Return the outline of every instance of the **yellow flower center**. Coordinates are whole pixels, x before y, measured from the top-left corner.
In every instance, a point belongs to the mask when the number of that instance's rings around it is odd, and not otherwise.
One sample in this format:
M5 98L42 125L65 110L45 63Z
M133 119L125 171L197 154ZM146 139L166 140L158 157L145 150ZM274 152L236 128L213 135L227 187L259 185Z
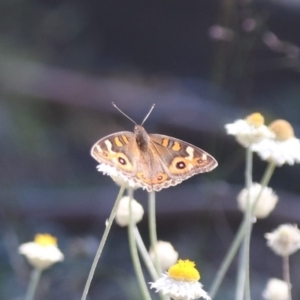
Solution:
M264 123L264 117L259 113L253 113L251 114L244 119L246 120L248 124L252 125L257 128L263 125Z
M41 246L57 246L57 238L49 234L37 234L36 236L35 234L34 242L40 245Z
M294 132L293 128L290 123L284 120L283 120L277 119L279 120L276 120L269 125L269 129L274 132L276 136L276 140L281 141L285 141L293 137L294 137Z
M170 267L168 271L168 275L173 279L179 281L191 281L189 282L198 281L200 278L200 274L196 268L195 267L195 263L189 260L179 260L176 264Z

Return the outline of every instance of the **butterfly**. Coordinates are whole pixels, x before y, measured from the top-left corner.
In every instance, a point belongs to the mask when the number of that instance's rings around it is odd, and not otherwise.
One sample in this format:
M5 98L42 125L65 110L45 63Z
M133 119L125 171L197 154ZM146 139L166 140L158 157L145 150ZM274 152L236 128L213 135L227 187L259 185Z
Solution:
M208 172L216 168L218 164L215 158L203 150L193 145L179 139L159 134L148 134L142 125L153 110L154 104L140 126L123 112L113 103L115 107L135 124L134 132L123 131L111 134L101 139L94 144L91 150L91 156L100 163L98 170L106 174L119 179L132 187L141 187L149 192L156 191L176 185L196 174L201 173Z

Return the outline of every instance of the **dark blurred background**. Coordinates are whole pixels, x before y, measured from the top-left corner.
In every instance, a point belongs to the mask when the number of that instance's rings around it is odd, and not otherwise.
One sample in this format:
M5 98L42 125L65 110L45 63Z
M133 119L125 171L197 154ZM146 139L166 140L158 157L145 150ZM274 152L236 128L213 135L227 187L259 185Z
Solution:
M236 196L244 183L244 149L225 133L223 125L256 111L263 113L267 124L277 118L287 119L294 127L296 135L300 136L299 118L300 98L300 5L298 0L230 0L216 1L208 0L96 1L2 0L0 4L0 170L0 299L22 299L27 286L31 269L17 251L19 244L33 239L34 233L47 232L57 236L59 245L66 257L64 262L56 265L43 274L36 299L45 300L62 299L67 300L80 299L88 273L108 216L119 189L110 178L95 171L97 163L90 156L90 148L100 138L115 131L133 130L133 124L110 105L112 101L139 124L153 103L157 105L145 125L147 132L167 134L183 139L204 149L217 158L220 167L210 173L196 176L178 186L157 193L157 226L159 239L170 241L178 251L181 258L194 260L201 271L203 284L208 289L243 217L236 207ZM299 190L300 166L284 166L276 170L270 184L280 196L280 201L270 217L254 224L251 252L251 275L253 299L261 299L261 292L270 276L282 278L281 261L265 245L264 233L272 230L281 223L300 223ZM126 230L114 224L90 290L90 299L114 300L141 299L134 275L129 253ZM216 299L233 299L235 282L236 261L233 263ZM300 294L299 285L300 254L295 254L291 259L291 274L294 297ZM267 164L254 157L254 181L259 181ZM147 216L138 226L149 247L147 222ZM147 192L137 191L135 196L147 210Z

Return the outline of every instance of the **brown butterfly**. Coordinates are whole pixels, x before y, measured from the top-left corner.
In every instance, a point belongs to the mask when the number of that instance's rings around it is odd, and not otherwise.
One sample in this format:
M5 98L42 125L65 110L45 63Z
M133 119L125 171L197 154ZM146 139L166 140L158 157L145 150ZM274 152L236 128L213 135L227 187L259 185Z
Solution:
M139 186L148 191L159 191L170 186L174 186L194 175L200 173L208 172L214 169L218 164L214 157L201 149L181 140L171 137L159 134L148 134L142 125L148 117L153 109L154 104L144 119L141 125L137 125L134 121L125 114L113 103L115 107L135 124L134 132L123 131L106 136L95 143L91 150L92 157L100 163L98 170L108 175L118 177L132 187Z

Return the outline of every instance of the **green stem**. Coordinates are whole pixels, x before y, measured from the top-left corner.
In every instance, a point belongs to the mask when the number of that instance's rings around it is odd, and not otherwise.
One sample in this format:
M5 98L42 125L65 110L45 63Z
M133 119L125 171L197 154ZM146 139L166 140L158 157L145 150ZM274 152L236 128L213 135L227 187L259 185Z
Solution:
M226 273L232 261L235 256L238 249L244 237L245 233L245 223L246 225L245 219L240 226L236 235L224 259L211 286L209 294L212 300L214 298L219 288L220 284L221 284Z
M151 299L143 274L138 254L137 247L135 240L134 229L136 226L133 221L132 213L132 209L133 189L129 187L129 198L130 196L129 205L129 220L130 220L128 228L128 234L130 251L134 268L137 278L140 289L144 300L151 300Z
M290 273L289 262L289 255L285 255L284 257L283 255L283 277L285 282L287 283L288 287L288 300L292 300L291 289Z
M246 188L249 190L252 184L252 173L253 157L253 153L249 146L246 150L246 165L245 176ZM249 200L248 202L247 205L248 206L250 207L250 201ZM250 198L248 195L248 200L251 199Z
M246 223L244 218L241 224L231 245L226 255L223 260L210 288L210 294L212 300L217 293L220 286L229 267L244 237L246 228ZM275 169L276 166L273 162L269 163L261 181L261 186L262 184L261 190L258 195L251 210L251 216L255 208L255 206L259 199L263 190L268 184Z
M137 226L135 226L134 231L135 239L139 252L148 271L153 281L156 281L159 277L156 270L154 266L147 250L144 244L138 229ZM159 296L161 300L168 300L169 298L163 295L162 291L159 291Z
M134 233L135 239L139 252L148 271L153 281L157 280L159 277L156 270L154 266L147 250L143 242L142 238L138 229L137 226L134 229Z
M155 196L155 192L153 191L149 193L149 198L148 202L149 208L149 221L150 239L150 243L154 253L154 264L158 274L160 275L162 273L160 264L158 258L156 249L157 241L156 221L156 211L155 207L156 203Z
M251 215L250 217L249 224L247 221L247 228L245 236L245 241L244 239L245 245L245 288L244 286L245 294L245 300L251 300L250 281L250 274L249 270L250 266L249 267L250 251L250 245L252 228L251 219Z
M251 220L251 213L250 194L250 190L252 183L252 173L253 157L253 153L249 146L246 152L246 168L245 175L246 183L246 187L248 191L247 196L247 204L245 216L246 222L246 229L244 243L245 247L244 248L244 259L243 263L245 278L244 287L245 299L247 300L251 300L250 289L250 279L249 268L250 262L249 264L250 254L250 244L252 227Z
M33 300L34 298L35 293L38 285L39 280L41 276L42 270L40 269L35 268L32 270L30 282L28 288L25 298L25 300Z
M243 266L243 263L245 255L245 243L243 243L240 248L239 252L238 261L238 266L236 282L236 288L235 299L238 300L243 299L244 295L244 288L245 278L245 274ZM245 236L246 228L246 227L245 228L244 234ZM246 225L246 221L244 218L245 225ZM245 242L244 236L243 239Z
M120 201L125 189L125 186L121 186L117 198L113 207L110 215L103 235L101 240L97 251L93 262L91 267L85 287L83 293L81 300L85 300L87 296L91 283L93 277L99 260L101 255L108 236L111 227L116 214L117 209Z
M249 146L246 150L246 155L245 178L245 185L247 190L246 209L244 213L244 218L246 223L245 236L243 245L240 250L239 260L238 263L237 282L235 300L243 300L246 286L249 281L249 249L250 245L251 219L250 191L252 183L252 171L253 153Z
M264 188L267 186L276 167L276 164L272 162L271 161L268 165L266 170L264 174L260 184L261 184L261 189L257 197L252 206L251 211L251 215L253 215L253 213L262 193Z

